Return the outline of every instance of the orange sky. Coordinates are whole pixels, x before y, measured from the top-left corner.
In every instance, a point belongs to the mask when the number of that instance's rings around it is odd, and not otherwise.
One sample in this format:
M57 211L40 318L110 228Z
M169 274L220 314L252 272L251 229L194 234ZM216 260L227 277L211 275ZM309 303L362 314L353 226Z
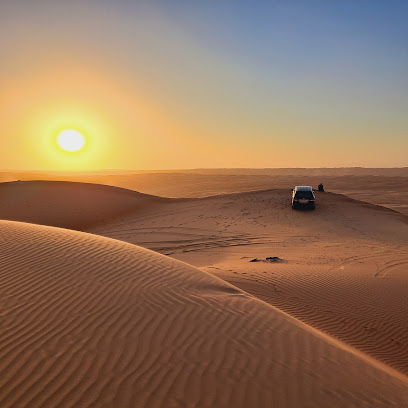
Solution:
M338 10L322 6L313 11L301 5L286 7L282 1L276 8L259 5L259 11L246 10L243 2L234 10L198 1L194 6L185 2L172 6L163 2L141 3L133 6L129 2L58 4L50 1L20 2L5 1L0 4L0 49L2 57L0 68L0 133L2 144L0 155L2 169L45 170L160 169L212 167L321 167L352 166L385 167L407 166L408 136L406 68L408 64L388 26L379 24L385 11L366 15L364 31L360 27L363 21L347 19L346 8ZM55 146L56 134L67 127L84 132L88 142L84 150L76 154L65 153ZM268 11L275 24L263 17ZM380 32L370 37L375 25ZM306 54L303 42L310 47Z

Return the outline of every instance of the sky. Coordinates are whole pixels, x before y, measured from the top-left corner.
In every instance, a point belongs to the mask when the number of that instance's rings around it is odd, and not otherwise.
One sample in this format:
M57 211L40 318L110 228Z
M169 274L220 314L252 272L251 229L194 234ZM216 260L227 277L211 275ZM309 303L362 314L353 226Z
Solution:
M0 168L11 170L119 170L246 167L408 167L408 15L408 1L346 0L257 1L197 0L136 1L80 0L0 0ZM56 143L58 133L65 129L74 129L84 134L86 141L85 149L73 154L59 149Z

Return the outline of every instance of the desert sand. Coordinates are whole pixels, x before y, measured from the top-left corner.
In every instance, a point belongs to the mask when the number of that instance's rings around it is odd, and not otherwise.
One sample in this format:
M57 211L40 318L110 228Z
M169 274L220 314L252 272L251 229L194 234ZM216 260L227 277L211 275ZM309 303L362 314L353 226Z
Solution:
M1 316L0 359L3 368L0 383L0 407L281 407L408 407L408 380L407 253L408 217L402 213L333 193L318 194L316 211L293 211L289 206L290 190L278 189L186 199L163 199L117 188L60 182L17 182L0 185L0 218L15 221L1 221L2 259L0 265ZM76 231L37 224L43 224L80 230Z
M227 281L313 326L330 334L408 374L408 320L406 299L408 256L407 252L408 232L408 217L398 212L331 193L317 194L317 208L315 212L291 210L288 191L280 190L243 193L165 204L153 210L150 215L130 216L92 230L92 232L144 246L194 265ZM274 256L281 258L284 262L248 262L255 258L265 259Z
M270 189L276 188L287 189L297 185L311 185L315 187L322 181L328 191L343 194L356 199L387 207L408 215L408 167L403 168L358 168L256 169L204 169L171 171L139 172L112 172L66 173L0 172L0 181L35 180L74 181L84 183L93 183L120 187L162 197L183 198L207 197L212 195Z

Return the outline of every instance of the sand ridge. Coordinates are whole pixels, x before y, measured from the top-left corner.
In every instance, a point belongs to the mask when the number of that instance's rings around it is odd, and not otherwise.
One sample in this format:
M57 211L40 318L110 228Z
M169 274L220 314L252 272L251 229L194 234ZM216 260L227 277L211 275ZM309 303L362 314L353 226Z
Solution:
M81 230L96 224L103 224L129 212L133 213L161 202L165 202L169 199L144 194L116 187L82 183L37 180L39 181L20 181L4 183L0 183L0 219L6 219L55 226L72 229Z
M408 167L403 168L329 168L235 169L195 169L183 170L124 172L116 171L106 172L70 173L0 172L0 181L25 180L48 180L71 181L86 183L94 183L119 187L165 197L183 198L206 197L212 195L270 189L287 189L297 185L311 185L317 188L318 183L323 182L327 191L348 195L356 199L369 202L394 209L408 215Z
M0 356L2 375L0 382L0 406L5 407L100 407L104 406L131 407L137 406L156 407L243 407L254 406L307 407L404 406L408 404L407 383L361 358L333 345L287 316L273 309L226 283L188 265L133 245L80 232L9 221L0 221L0 238L2 244L0 268L1 315Z

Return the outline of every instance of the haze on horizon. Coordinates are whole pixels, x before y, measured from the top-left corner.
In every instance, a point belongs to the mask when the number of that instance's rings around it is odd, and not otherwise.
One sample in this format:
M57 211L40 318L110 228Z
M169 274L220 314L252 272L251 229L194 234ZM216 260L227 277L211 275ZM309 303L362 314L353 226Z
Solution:
M407 167L408 135L408 3L404 1L270 1L136 1L92 1L82 2L3 0L0 5L0 106L1 168L12 170L136 170L141 169L299 167ZM88 144L82 152L72 155L57 150L54 141L58 132L67 128L83 131Z

